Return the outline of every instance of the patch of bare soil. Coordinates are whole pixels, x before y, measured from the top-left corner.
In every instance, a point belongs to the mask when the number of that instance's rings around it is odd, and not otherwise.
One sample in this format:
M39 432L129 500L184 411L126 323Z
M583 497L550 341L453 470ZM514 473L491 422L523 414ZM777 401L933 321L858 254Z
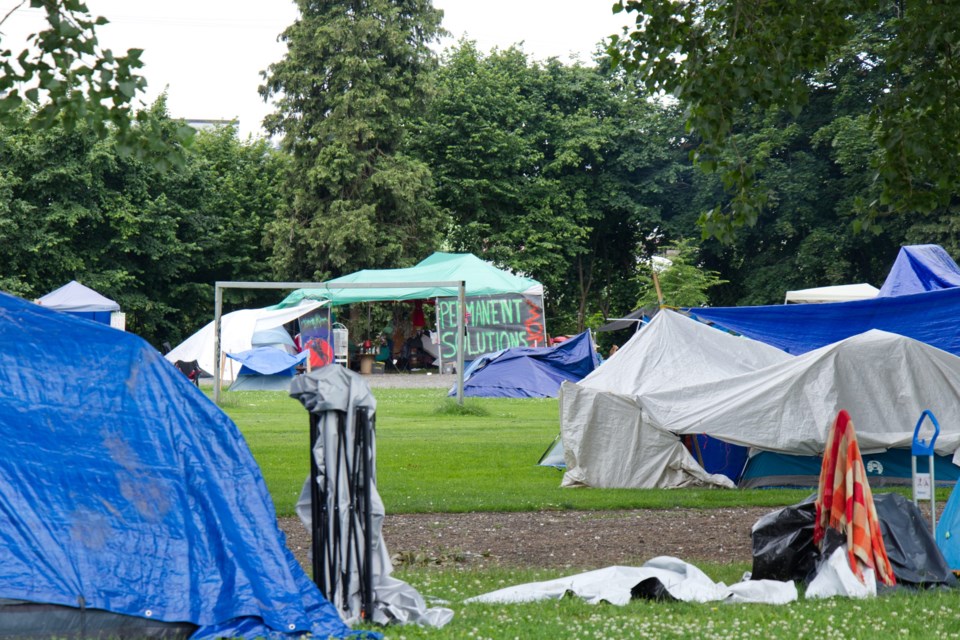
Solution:
M750 529L759 518L774 509L752 508L598 511L548 511L540 512L388 515L384 523L384 538L396 565L479 567L483 566L592 569L615 565L637 566L655 556L670 555L693 563L702 562L728 563L752 561ZM309 534L296 518L284 518L279 523L288 536L288 545L302 564L309 569L307 554L310 544Z

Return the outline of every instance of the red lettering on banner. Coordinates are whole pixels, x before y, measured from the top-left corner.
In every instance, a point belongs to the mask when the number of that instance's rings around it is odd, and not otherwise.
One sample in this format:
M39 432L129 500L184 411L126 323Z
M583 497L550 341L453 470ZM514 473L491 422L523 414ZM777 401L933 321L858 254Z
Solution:
M541 310L529 300L524 299L530 315L524 320L524 324L527 334L526 338L528 345L546 346L545 341L544 326L541 320L542 316Z

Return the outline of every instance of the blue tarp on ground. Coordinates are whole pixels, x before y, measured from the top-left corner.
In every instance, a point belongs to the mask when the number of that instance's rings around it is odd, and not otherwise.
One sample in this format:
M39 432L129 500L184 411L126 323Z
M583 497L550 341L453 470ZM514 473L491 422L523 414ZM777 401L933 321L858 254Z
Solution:
M960 286L960 267L944 249L938 245L914 245L902 247L877 297L890 297L951 288Z
M236 425L162 356L138 337L61 314L0 293L0 565L0 597L76 607L81 595L86 607L157 620L191 622L200 626L196 636L280 637L286 633L342 636L350 632L286 549L262 475Z
M565 381L578 382L600 364L588 330L555 347L516 347L482 356L474 361L465 373L464 386L464 395L474 397L539 398L557 397L561 383ZM448 395L457 395L455 387Z
M747 307L692 308L686 311L699 320L712 322L722 327L779 348L791 354L798 355L874 329L878 329L912 338L960 356L960 287L907 295L837 303L778 305Z

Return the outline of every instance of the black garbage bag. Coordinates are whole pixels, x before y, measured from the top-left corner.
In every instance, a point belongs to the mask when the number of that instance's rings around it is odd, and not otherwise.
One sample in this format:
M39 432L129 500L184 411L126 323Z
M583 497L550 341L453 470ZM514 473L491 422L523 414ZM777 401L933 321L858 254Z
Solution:
M873 496L888 557L898 584L919 587L957 587L957 581L947 565L918 507L898 493L887 493ZM784 508L762 517L752 529L753 555L752 579L766 579L807 581L812 575L822 555L813 543L813 533L815 517L815 495L802 503ZM836 541L842 543L842 537ZM835 545L830 545L831 552Z
M957 580L949 568L929 529L929 525L916 504L897 493L874 495L874 501L888 557L898 584L926 587L942 586L957 587Z
M813 542L813 534L816 510L814 495L799 504L785 507L762 517L753 525L752 532L753 563L751 577L755 580L765 579L785 581L793 580L806 581L816 567L821 554Z

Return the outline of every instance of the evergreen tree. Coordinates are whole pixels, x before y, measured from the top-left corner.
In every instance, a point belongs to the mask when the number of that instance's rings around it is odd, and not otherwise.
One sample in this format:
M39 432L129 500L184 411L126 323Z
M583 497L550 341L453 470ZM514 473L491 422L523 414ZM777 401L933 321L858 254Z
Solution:
M437 246L446 222L432 200L432 178L427 166L407 153L410 125L425 106L436 61L427 44L439 36L442 13L432 7L430 0L298 0L301 17L280 36L289 49L284 59L270 67L260 94L278 97L277 111L264 121L269 132L283 135L281 146L292 158L286 182L286 198L268 232L274 270L282 278L322 279L361 268L409 266Z

